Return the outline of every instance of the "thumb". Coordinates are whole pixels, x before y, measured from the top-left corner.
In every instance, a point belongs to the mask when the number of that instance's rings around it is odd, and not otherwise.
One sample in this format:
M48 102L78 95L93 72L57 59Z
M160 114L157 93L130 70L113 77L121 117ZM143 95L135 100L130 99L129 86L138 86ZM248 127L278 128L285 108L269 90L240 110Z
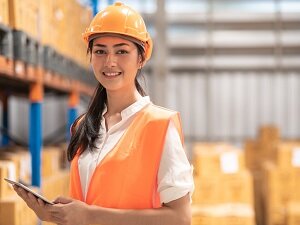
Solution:
M57 198L53 201L55 204L61 203L62 204L67 204L73 201L73 199L61 196Z

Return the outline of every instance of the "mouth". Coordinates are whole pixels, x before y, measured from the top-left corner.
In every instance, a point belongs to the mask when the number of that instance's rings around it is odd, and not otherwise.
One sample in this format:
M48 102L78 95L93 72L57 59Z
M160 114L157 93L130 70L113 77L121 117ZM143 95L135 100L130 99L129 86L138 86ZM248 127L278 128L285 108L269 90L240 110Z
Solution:
M115 77L121 75L121 72L103 72L102 74L107 77Z

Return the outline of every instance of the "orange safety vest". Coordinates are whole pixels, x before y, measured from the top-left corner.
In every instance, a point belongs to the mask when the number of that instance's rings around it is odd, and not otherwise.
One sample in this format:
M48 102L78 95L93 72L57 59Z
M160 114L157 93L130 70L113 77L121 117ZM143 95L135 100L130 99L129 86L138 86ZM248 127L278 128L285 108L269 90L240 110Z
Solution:
M129 209L144 209L157 208L161 207L159 195L157 191L157 176L166 134L170 120L173 120L177 128L183 143L183 138L179 113L150 104L139 112L124 134L116 145L97 166L91 178L85 203L92 205L96 205L108 208ZM79 154L77 154L71 162L70 190L70 194L72 198L84 201L80 180L78 165Z

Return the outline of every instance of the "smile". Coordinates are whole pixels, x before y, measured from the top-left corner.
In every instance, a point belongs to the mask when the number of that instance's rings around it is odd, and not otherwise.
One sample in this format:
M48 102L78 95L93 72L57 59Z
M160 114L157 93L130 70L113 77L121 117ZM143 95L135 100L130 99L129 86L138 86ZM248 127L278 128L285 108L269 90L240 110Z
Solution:
M121 75L121 72L103 72L103 75L109 77L115 77Z

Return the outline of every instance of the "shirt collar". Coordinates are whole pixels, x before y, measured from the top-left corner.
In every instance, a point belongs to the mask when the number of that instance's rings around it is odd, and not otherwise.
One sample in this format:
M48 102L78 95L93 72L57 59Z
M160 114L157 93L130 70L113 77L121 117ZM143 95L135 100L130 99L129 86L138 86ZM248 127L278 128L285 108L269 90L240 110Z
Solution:
M143 96L143 97L139 99L135 102L123 110L122 109L121 114L122 120L126 119L130 117L139 111L146 106L151 103L150 98L149 96ZM103 111L102 116L107 112L107 108L106 105Z
M150 104L150 100L149 96L145 96L139 99L134 103L129 106L122 111L121 110L121 114L122 120L130 117L139 111L147 105Z

